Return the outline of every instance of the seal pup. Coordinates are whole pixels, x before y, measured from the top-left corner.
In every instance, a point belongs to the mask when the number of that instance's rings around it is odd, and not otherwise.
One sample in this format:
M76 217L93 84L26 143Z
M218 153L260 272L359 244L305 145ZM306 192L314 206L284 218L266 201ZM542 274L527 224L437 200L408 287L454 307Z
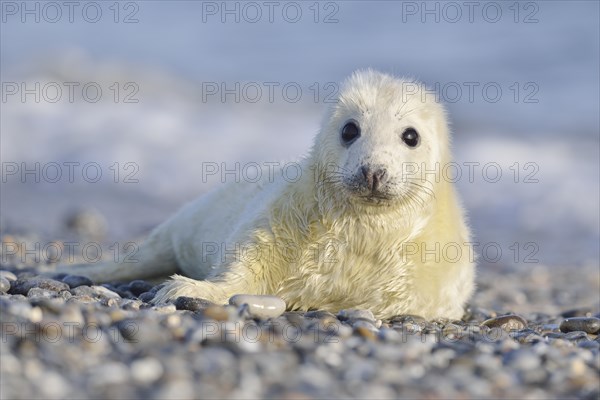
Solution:
M460 202L452 184L434 173L451 161L449 129L445 111L434 95L421 85L372 70L356 71L342 86L337 103L331 107L308 155L298 163L301 173L298 179L287 179L282 173L264 174L261 182L228 183L182 208L178 213L152 231L137 255L138 263L72 268L68 272L87 276L98 282L153 277L177 273L157 293L153 302L162 303L184 296L204 298L222 304L235 294L277 295L285 301L289 310L321 309L334 312L351 308L370 309L378 319L403 314L414 314L429 319L461 319L464 305L474 291L474 262L469 244L470 234Z

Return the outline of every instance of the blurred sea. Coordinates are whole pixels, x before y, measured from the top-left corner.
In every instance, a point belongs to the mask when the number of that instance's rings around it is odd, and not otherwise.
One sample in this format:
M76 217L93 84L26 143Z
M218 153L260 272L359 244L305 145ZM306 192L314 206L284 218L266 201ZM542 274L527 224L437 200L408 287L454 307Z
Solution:
M453 149L463 175L457 183L480 247L496 242L504 253L496 264L535 260L546 265L571 266L600 263L600 157L599 2L587 1L479 2L471 17L462 3L365 1L275 3L271 22L265 2L255 2L263 17L254 23L255 10L240 2L142 1L125 3L98 2L103 17L91 24L80 12L89 2L78 3L71 23L65 9L57 22L49 22L56 14L39 3L40 20L6 4L22 7L22 2L2 2L0 66L2 86L0 155L3 167L0 222L3 232L30 230L50 235L59 233L66 214L75 208L95 207L107 217L113 240L124 240L146 232L186 202L220 184L215 175L202 180L202 165L294 160L306 153L327 106L326 99L354 69L369 67L417 79L438 90L449 111L454 134ZM233 95L209 94L216 87L235 88L236 83L248 89L236 103ZM23 176L10 168L34 168L40 162L39 183L34 173ZM98 169L102 174L95 183L82 178L82 168L89 165L87 179ZM62 168L62 177L54 182L54 162ZM91 102L96 86L103 90L98 102ZM252 103L256 88L262 89L262 99ZM36 83L40 84L40 102L35 100ZM62 96L55 102L56 85L62 89ZM88 83L94 83L87 95L81 92ZM274 88L271 102L265 82ZM292 102L296 88L301 90L298 101ZM21 99L23 87L34 91ZM492 265L493 253L481 261ZM473 166L473 179L468 179L468 165ZM221 7L228 7L234 14L223 14ZM521 251L515 261L514 242ZM70 183L68 165L72 166L74 174ZM67 96L72 82L73 102ZM26 2L35 12L36 2Z

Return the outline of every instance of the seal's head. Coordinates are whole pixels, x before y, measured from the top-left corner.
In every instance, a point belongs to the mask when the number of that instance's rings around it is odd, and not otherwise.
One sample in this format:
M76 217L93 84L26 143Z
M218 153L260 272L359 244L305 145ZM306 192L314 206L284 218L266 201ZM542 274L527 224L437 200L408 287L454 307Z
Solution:
M376 207L388 206L403 203L424 206L433 196L437 170L448 161L448 129L444 109L436 100L435 93L428 91L420 84L413 81L402 80L372 70L356 71L343 85L336 105L332 107L318 136L313 150L319 162L318 186L325 195L332 195L331 190L338 196L343 195L349 203L359 206Z

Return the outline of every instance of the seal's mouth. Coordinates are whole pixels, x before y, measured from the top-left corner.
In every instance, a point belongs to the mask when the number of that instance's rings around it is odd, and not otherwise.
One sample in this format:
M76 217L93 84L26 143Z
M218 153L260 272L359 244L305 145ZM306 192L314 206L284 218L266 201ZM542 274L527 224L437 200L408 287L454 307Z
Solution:
M379 191L373 191L369 193L362 193L356 196L355 196L360 202L365 203L371 205L376 205L387 204L393 201L395 197L387 193Z
M344 185L349 197L353 199L354 201L370 205L380 205L385 203L387 204L393 201L398 197L390 191L391 187L388 183L377 188L369 187L356 179L352 179L347 181L345 185Z
M366 201L390 200L392 200L393 197L385 193L379 192L372 192L366 195L361 195L360 197Z

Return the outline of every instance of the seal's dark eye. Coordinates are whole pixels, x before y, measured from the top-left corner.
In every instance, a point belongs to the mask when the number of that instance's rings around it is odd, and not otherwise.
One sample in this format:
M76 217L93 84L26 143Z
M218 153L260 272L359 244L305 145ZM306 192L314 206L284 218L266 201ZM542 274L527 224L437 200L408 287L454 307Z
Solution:
M344 126L341 131L341 136L344 144L349 145L359 137L360 137L360 129L356 121L348 121Z
M418 132L413 128L407 128L402 134L402 140L410 147L415 147L419 144L420 140L420 138Z

